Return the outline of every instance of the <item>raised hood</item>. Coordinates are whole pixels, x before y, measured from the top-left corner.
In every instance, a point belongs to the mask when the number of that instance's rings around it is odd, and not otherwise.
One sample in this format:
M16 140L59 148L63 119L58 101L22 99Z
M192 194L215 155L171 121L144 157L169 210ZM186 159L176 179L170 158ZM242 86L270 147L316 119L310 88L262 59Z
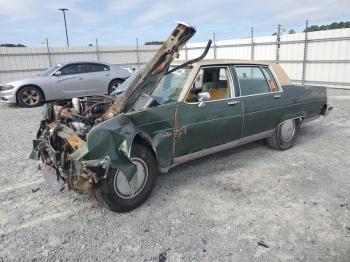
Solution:
M104 121L113 118L121 113L130 111L137 100L144 94L149 94L153 91L168 69L174 58L178 56L180 50L186 43L196 32L196 31L193 27L183 23L179 23L154 56L142 69L135 73L136 74L135 78L126 91L116 99L116 100L108 109L99 121Z

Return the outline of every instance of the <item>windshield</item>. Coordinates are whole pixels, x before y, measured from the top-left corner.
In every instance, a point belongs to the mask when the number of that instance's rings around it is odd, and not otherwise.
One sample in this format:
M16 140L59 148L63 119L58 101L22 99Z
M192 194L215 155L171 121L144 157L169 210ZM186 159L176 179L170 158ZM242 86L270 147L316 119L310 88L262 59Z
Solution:
M60 65L56 65L51 67L44 71L39 74L39 75L44 76L48 76L53 72L58 69L61 65L59 64Z
M159 104L164 104L174 102L176 102L178 97L179 96L190 73L192 69L192 67L186 67L177 70L171 73L164 76L155 89L152 93L151 96L155 99L156 99Z

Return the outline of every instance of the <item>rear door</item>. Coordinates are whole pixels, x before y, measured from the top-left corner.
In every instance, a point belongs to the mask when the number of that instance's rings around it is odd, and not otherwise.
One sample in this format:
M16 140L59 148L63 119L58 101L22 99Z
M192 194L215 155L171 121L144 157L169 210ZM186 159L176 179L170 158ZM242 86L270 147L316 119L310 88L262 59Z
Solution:
M245 137L272 130L278 125L282 113L279 108L282 107L281 100L283 94L268 66L252 65L234 65L234 76L240 92L239 96L243 104L244 116L244 121L243 136Z
M175 157L182 156L224 144L235 140L241 138L242 132L242 122L243 110L240 98L236 98L235 96L231 74L228 66L212 66L210 67L204 67L200 68L194 80L192 87L185 100L178 104L175 120L176 129L175 132ZM204 106L199 106L199 102L196 100L197 92L209 92L211 96L211 100L206 102Z
M110 67L107 65L96 63L86 63L86 72L84 75L84 85L86 85L86 87L88 95L100 95L107 94L108 92L108 88L110 76Z

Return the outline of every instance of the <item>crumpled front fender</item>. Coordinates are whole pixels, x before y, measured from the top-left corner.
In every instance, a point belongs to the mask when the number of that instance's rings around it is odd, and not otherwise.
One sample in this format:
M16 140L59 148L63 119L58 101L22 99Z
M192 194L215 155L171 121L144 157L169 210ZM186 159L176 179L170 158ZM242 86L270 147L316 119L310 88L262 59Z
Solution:
M128 180L131 181L136 171L136 167L129 158L130 154L130 148L134 137L139 131L126 115L124 114L119 115L119 116L104 122L98 125L90 131L85 144L71 154L70 153L70 158L79 161L92 165L92 163L102 163L107 159L109 159L109 163L111 167L121 170Z

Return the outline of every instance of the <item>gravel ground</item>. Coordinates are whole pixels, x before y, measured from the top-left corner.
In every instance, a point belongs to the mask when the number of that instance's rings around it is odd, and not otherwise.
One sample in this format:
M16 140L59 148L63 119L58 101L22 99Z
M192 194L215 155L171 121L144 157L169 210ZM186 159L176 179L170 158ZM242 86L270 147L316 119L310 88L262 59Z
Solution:
M31 140L35 135L41 115L40 108L24 109L0 103L0 261L30 261L103 260L128 261L224 261L350 261L350 114L350 91L338 90L329 90L330 101L336 107L329 117L302 125L296 146L289 150L281 152L268 148L263 142L257 142L195 161L176 168L166 175L160 176L149 200L140 208L125 214L114 213L101 207L96 207L89 197L72 192L66 192L56 195L49 192L34 162L28 159L31 148ZM257 244L262 242L265 246Z

